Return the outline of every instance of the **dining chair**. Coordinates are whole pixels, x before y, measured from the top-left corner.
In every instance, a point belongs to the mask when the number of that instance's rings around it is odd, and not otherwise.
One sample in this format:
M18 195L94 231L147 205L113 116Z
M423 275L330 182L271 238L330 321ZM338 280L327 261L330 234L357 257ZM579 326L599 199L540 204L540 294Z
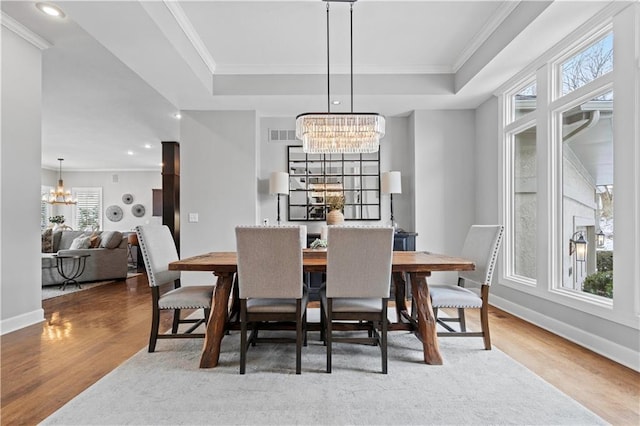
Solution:
M437 322L448 331L438 332L438 336L474 336L483 337L486 350L490 350L491 346L488 317L488 304L489 290L502 239L503 231L503 225L472 225L469 230L462 250L461 257L475 261L475 271L461 271L458 275L457 285L429 285L432 305ZM465 309L480 309L481 325L481 332L470 332L466 330ZM442 308L457 308L457 317L438 318L438 311ZM447 322L459 322L459 332L449 326ZM480 286L479 292L476 288L467 288L468 284Z
M179 260L176 247L169 228L165 225L140 225L135 228L139 246L146 268L148 281L152 291L152 322L148 350L154 353L158 339L177 338L203 338L205 333L194 333L195 329L209 320L214 286L210 285L181 286L180 277L180 271L172 271L168 270L168 263ZM164 310L173 310L173 319L171 333L159 334L160 313ZM204 309L204 318L181 318L182 309ZM180 324L192 324L187 330L179 332Z
M387 375L387 305L390 293L391 271L393 248L393 227L328 227L327 236L328 244L326 286L321 292L321 313L324 340L326 345L326 371L331 374L332 366L332 347L334 343L342 342L378 345L381 351L382 373ZM368 332L365 338L354 333ZM340 335L333 332L339 331Z
M237 226L236 231L238 274L238 296L240 300L241 348L240 361L240 373L245 375L248 345L267 341L296 344L296 374L301 374L301 357L302 347L306 340L306 312L308 297L303 285L302 244L306 245L306 228L301 226ZM295 323L296 338L259 337L258 333L259 329L281 330L291 330ZM252 330L251 335L247 337L249 325Z

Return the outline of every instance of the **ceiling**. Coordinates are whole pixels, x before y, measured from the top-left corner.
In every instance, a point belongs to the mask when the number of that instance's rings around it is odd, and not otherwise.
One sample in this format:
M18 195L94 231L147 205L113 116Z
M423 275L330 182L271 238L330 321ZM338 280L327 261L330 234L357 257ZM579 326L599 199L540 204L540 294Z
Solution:
M57 157L65 157L64 170L160 170L160 140L179 140L179 121L173 115L180 110L256 110L260 116L293 117L302 112L327 111L326 3L319 0L209 1L56 1L66 14L65 19L55 19L42 14L31 1L1 1L3 22L29 29L51 45L43 51L43 136L42 161L45 168L57 169ZM414 110L475 108L522 69L611 2L585 1L438 1L359 0L353 7L354 110L379 112L388 116L404 116ZM349 7L347 3L331 2L331 99L342 102L331 110L349 111Z

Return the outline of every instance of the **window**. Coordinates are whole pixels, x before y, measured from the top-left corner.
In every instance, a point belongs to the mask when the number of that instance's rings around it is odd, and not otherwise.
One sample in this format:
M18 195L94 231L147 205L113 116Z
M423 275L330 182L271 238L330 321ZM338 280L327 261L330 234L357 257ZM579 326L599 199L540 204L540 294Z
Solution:
M613 33L610 32L602 38L560 64L561 94L565 95L579 88L601 76L613 70Z
M512 140L513 149L512 154L513 158L512 165L511 223L512 223L511 231L512 242L511 246L512 270L512 275L535 280L536 276L536 215L537 207L536 126L528 128L513 135Z
M613 289L613 265L612 261L613 241L613 100L613 91L607 91L563 112L562 117L562 213L563 239L568 248L572 240L581 236L587 241L586 256L580 256L566 248L563 252L563 267L562 288L589 293L612 299ZM602 232L602 244L598 244L598 235Z
M84 188L72 188L72 194L78 201L73 210L72 217L73 229L80 230L91 229L95 230L102 229L102 187L86 187Z
M512 96L512 115L513 119L517 119L527 114L536 110L537 94L537 88L535 80L534 82L530 83L521 89L517 91L517 93Z

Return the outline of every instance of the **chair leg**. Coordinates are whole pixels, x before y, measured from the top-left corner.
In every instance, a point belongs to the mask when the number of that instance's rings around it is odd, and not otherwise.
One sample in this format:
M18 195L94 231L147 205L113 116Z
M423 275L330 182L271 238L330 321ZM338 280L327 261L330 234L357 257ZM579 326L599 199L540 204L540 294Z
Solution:
M325 312L323 303L320 303L320 340L324 343L322 344L326 346L326 329Z
M380 344L381 348L382 364L382 373L387 375L388 365L387 340L387 330L388 326L387 322L387 303L385 300L384 303L382 312L381 325L381 340Z
M466 327L465 312L464 308L458 308L458 318L460 325L460 331L462 332L466 332Z
M159 328L160 314L159 309L155 300L154 299L154 303L152 315L152 322L149 343L148 352L153 353L155 350Z
M304 319L302 313L301 300L299 299L297 300L296 315L297 320L296 323L296 374L301 374L301 355L303 340L303 323Z
M332 308L332 303L331 299L327 299L326 315L325 319L326 325L325 337L326 349L326 372L331 374L332 368L332 320L331 316Z
M491 350L491 342L489 329L488 312L488 306L485 302L482 307L480 311L481 315L481 326L484 342L485 350Z
M173 313L173 320L172 329L172 333L175 334L178 332L178 326L179 328L181 310L179 309L175 309Z
M240 359L240 363L239 374L245 374L246 366L247 339L247 320L246 303L246 299L241 299L241 311L240 315L241 329L241 338Z

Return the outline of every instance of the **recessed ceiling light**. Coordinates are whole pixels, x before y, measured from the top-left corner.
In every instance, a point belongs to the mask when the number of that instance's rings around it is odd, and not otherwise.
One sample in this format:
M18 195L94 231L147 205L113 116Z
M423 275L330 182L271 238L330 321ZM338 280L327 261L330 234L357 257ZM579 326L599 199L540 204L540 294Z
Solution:
M144 148L149 149L153 148L152 147L152 145L150 144L146 144L145 143Z
M128 153L126 154L130 155L134 155L134 152L130 150L126 152Z
M335 105L340 105L341 103L341 101L337 100L332 101L332 104Z
M174 118L179 119L183 118L182 117L180 113L175 113L174 116Z
M65 14L62 10L62 9L55 5L50 3L46 3L41 2L37 3L36 2L36 7L41 11L46 14L53 17L64 18Z

